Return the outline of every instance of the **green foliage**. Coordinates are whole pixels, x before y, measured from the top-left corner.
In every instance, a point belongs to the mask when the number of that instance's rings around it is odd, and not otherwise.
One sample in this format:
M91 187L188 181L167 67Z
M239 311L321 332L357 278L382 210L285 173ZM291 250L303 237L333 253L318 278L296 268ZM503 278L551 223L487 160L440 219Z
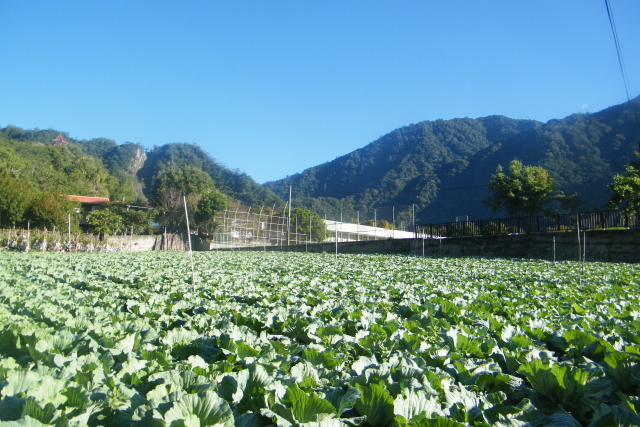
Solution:
M112 200L127 203L135 203L144 206L159 193L171 188L178 192L174 195L169 195L169 199L178 200L181 190L191 194L194 187L201 187L204 181L207 188L218 188L220 192L234 199L250 205L267 205L282 204L281 200L269 190L262 187L245 174L235 170L231 170L219 164L195 144L168 144L148 152L139 144L127 142L118 146L115 141L103 138L77 141L62 131L63 136L70 144L66 146L52 146L51 142L60 132L53 130L26 130L13 126L0 129L0 174L8 174L19 181L26 180L35 190L86 196L107 196ZM194 213L199 196L188 198ZM178 224L182 221L179 216L167 222ZM202 194L204 190L200 188L194 192Z
M119 215L110 209L106 208L96 210L88 214L86 218L86 223L94 227L94 232L104 235L110 235L123 231L123 218Z
M154 205L163 211L163 214L158 217L160 224L172 228L184 227L186 224L184 213L184 198L186 198L190 222L194 222L194 216L197 210L197 205L203 194L213 190L213 182L210 176L198 168L191 166L184 166L182 167L174 165L164 170L160 176L155 180L154 187Z
M42 192L35 196L31 204L26 213L26 217L31 221L31 226L35 228L42 228L62 230L67 230L69 215L71 220L71 230L75 232L79 230L79 222L75 211L79 203L71 202L61 195L50 192Z
M320 398L312 392L310 395L303 391L295 384L287 388L285 399L291 404L293 415L296 420L302 423L320 422L324 420L333 418L336 414L336 408L328 401Z
M365 221L362 223L363 225L375 227L388 229L393 230L394 228L393 224L387 221L387 220L382 219L380 220L369 220Z
M296 208L291 211L291 221L290 230L299 234L309 235L311 226L311 240L317 242L322 242L326 235L326 225L323 219L316 213L303 208Z
M286 195L290 184L294 186L299 205L321 213L368 211L376 207L416 204L417 222L443 222L461 214L471 214L475 219L496 217L481 201L489 194L473 183L488 182L497 164L506 164L516 157L526 164L542 167L552 176L558 190L569 196L557 197L553 208L566 211L582 209L596 210L609 201L605 191L613 175L624 174L624 165L633 161L633 152L637 149L633 116L625 103L593 114L578 114L545 123L527 120L515 120L500 116L419 122L390 132L363 148L293 176L261 186L244 173L226 168L195 144L166 144L147 152L139 144L127 143L117 145L114 141L101 138L79 141L62 132L70 146L53 148L50 141L60 133L52 129L24 130L14 126L0 127L0 173L6 173L20 181L25 178L35 190L82 195L108 196L113 200L137 201L143 205L155 195L154 182L169 168L190 166L205 172L213 181L214 187L234 201L254 206L283 206L282 200L274 194ZM583 204L574 194L585 196ZM634 108L640 103L640 99L634 99Z
M358 387L362 395L355 405L358 412L362 415L366 416L368 422L371 427L385 427L389 426L394 418L394 399L383 386L371 383L370 387Z
M153 198L155 180L162 175L166 169L174 166L181 168L188 166L199 169L207 174L213 181L218 190L229 197L251 206L282 204L282 200L271 191L259 185L247 175L237 170L231 170L220 164L201 148L194 144L174 143L156 147L149 153L143 167L139 170L138 175L144 183L145 188L149 191L148 197Z
M625 173L614 175L612 182L608 186L607 191L611 193L609 205L613 208L617 209L621 208L629 214L637 212L640 208L640 161L634 161L625 165Z
M589 426L638 425L640 382L640 321L636 320L640 301L636 291L639 274L634 265L469 258L431 258L371 255L341 255L337 265L335 255L259 252L198 252L193 255L197 279L193 285L187 280L189 255L177 252L75 254L71 258L53 253L0 252L0 421L8 425L178 425L339 427L343 425L381 427L456 426Z
M146 198L137 193L134 188L136 185L134 178L128 175L117 172L109 182L108 188L110 200L117 201L121 203L139 203L146 206Z
M451 227L450 233L451 237L479 236L481 233L479 228L474 223L468 222L457 222L455 223L451 223L450 227Z
M506 234L509 232L507 228L504 224L500 223L499 224L492 222L490 222L485 228L487 235Z
M198 209L197 213L201 220L205 220L212 219L216 212L222 211L226 209L228 204L226 196L218 191L214 190L208 192L203 195L198 203Z
M15 179L7 174L0 174L0 227L8 228L16 225L20 225L26 218L27 211L35 196L35 192L28 181L24 180L19 181Z
M26 179L36 190L56 192L63 194L74 194L92 196L107 196L109 187L112 183L112 179L99 160L84 154L80 148L74 145L64 146L51 146L51 139L45 144L31 140L11 139L0 136L0 173L7 173L19 180ZM30 135L17 132L8 132L8 134L18 134L22 139Z
M580 211L581 207L585 205L586 201L578 197L578 192L571 195L566 195L563 191L557 190L553 197L553 201L559 205L559 209L556 210L566 213L574 213Z
M218 225L215 220L216 213L223 211L227 206L228 202L226 196L215 189L206 193L199 199L197 206L197 210L194 216L197 226L201 228L206 233L213 233Z
M158 217L158 211L151 209L142 209L132 208L128 206L119 204L113 204L108 207L109 209L122 219L120 220L123 229L127 229L129 233L136 234L147 234L152 232L153 228L151 224Z
M109 185L109 193L111 200L116 200L122 202L135 202L141 204L146 204L147 200L142 191L142 184L137 176L138 172L142 167L147 157L144 147L139 144L127 142L118 146L113 140L101 138L78 141L84 152L101 160L110 174L114 178Z
M207 191L211 191L214 186L211 177L200 169L192 166L172 166L163 171L162 175L157 178L154 187L158 193L170 188L186 195L200 195Z
M532 215L546 212L548 206L552 200L550 196L554 188L554 181L545 169L535 166L525 166L518 160L511 160L508 175L503 172L502 166L498 166L489 183L489 188L492 194L485 199L484 203L495 212L503 210L511 217Z
M103 159L110 152L118 147L117 143L112 140L104 138L93 138L95 139L77 141L77 144L81 147L83 152L91 156L99 159Z
M506 165L514 158L520 159L524 164L543 167L553 178L557 189L568 195L580 194L585 203L570 203L563 206L561 199L552 207L574 212L578 209L597 210L607 203L606 187L614 173L622 173L624 164L632 160L637 147L633 117L625 103L593 114L580 114L544 123L493 116L483 118L428 121L402 127L355 151L281 180L264 184L282 197L292 184L299 202L317 212L333 215L342 212L369 211L377 207L416 204L417 223L446 222L458 215L469 214L475 219L498 217L481 202L490 194L481 184L489 181L498 164ZM632 101L636 110L640 104L640 97Z
M337 159L282 180L264 184L281 196L288 192L289 185L293 185L299 198L313 198L313 210L323 212L322 205L335 205L331 211L366 210L379 206L417 203L419 211L431 204L437 195L442 178L439 173L455 163L454 169L460 172L466 168L464 159L491 145L496 139L512 136L537 124L533 121L520 121L495 116L482 119L463 119L427 121L397 129L364 147Z
M167 425L202 426L234 427L234 422L233 413L228 403L219 397L213 391L205 391L204 393L198 394L191 394L184 396L182 400L175 402L169 411L166 412L164 419Z

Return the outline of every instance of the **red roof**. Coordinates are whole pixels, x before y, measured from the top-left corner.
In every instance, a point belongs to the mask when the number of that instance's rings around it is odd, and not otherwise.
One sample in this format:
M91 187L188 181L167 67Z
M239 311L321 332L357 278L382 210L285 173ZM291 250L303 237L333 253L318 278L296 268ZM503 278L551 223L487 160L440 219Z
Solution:
M52 144L55 145L68 145L68 142L62 137L61 132L56 138L52 140Z
M75 201L83 203L92 204L105 204L109 202L109 198L103 197L77 196L79 195L66 195L66 198L71 201Z

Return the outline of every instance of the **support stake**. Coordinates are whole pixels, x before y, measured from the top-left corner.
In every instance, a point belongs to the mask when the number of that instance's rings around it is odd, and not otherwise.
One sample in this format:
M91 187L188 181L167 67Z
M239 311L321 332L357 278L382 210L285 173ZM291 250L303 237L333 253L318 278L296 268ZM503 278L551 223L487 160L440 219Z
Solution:
M183 198L185 211L185 215L188 235L189 251L191 267L192 277L191 281L192 283L193 292L195 293L195 278L193 258L192 251L192 247L190 233L189 221L188 216L188 212L186 200L186 197L183 193Z

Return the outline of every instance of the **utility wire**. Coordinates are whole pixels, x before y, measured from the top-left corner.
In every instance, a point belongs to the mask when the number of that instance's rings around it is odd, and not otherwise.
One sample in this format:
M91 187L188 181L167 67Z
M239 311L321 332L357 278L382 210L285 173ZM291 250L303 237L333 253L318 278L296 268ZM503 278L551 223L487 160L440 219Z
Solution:
M631 113L635 128L638 141L638 149L640 152L640 130L636 119L636 115L632 105L624 63L617 30L609 0L605 0L605 4L609 20L613 35L618 60L623 80L625 91L627 98L629 109Z
M336 191L327 190L323 191L313 191L309 193L318 194L326 193L333 194L349 194L353 195L366 193L366 191ZM487 183L486 185L470 186L457 187L441 188L437 188L437 191L460 190L465 189L484 188L489 186ZM393 194L421 193L425 190L404 190ZM306 197L312 197L311 195ZM319 197L324 197L322 196L316 196Z

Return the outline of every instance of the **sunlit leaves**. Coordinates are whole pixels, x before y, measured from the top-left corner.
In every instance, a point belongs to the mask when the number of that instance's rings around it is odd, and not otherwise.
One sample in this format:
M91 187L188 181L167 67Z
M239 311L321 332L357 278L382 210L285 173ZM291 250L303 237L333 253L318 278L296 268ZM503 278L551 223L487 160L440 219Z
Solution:
M189 281L186 254L157 252L140 254L78 254L70 266L67 258L51 254L0 253L0 420L24 424L43 422L74 425L118 424L175 425L235 424L240 427L262 427L266 425L314 427L398 427L423 425L532 426L574 423L601 425L633 423L637 416L640 378L640 301L637 296L638 274L632 265L587 263L580 283L575 264L533 261L377 256L346 256L269 253L194 253L198 277L195 292Z

